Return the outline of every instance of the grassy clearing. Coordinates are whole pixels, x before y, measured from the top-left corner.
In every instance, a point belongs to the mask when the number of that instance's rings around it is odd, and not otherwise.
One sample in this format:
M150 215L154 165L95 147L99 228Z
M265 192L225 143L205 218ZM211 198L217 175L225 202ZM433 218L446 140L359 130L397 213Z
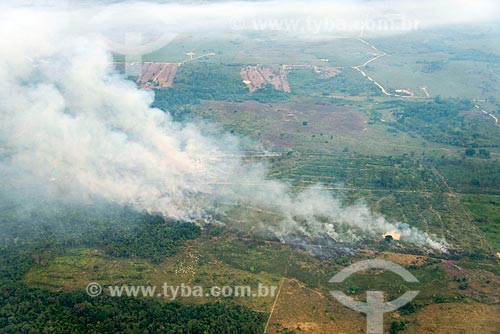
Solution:
M174 256L169 257L160 264L154 265L149 261L142 259L124 259L109 257L100 250L90 249L71 249L65 255L57 257L45 266L35 266L25 276L23 281L30 286L48 289L54 291L66 291L83 290L89 282L98 282L102 285L148 285L161 287L165 282L172 286L184 284L192 286L201 286L205 288L216 286L250 286L256 289L259 283L269 286L274 286L278 285L280 278L279 270L284 268L272 265L272 261L276 261L276 254L281 253L284 258L287 254L287 248L280 249L275 247L260 247L254 251L245 251L241 246L234 243L220 242L230 248L232 256L225 253L221 257L219 247L213 248L217 241L212 244L209 240L197 240ZM266 313L274 299L270 298L255 298L241 297L230 300ZM191 303L200 303L220 301L217 297L206 297L200 298L185 298L180 302Z
M500 234L497 232L500 231L500 218L498 215L500 208L500 196L489 196L477 195L475 196L464 196L461 198L471 215L474 222L486 236L491 244L497 252L500 252Z

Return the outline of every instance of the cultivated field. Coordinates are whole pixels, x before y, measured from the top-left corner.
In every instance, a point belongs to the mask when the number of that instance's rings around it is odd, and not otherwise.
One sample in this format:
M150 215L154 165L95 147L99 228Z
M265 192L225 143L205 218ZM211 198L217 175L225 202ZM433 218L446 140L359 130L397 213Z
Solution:
M178 63L152 62L145 62L143 63L116 63L119 70L124 70L137 76L136 81L140 87L147 89L156 88L164 88L172 86L176 72L180 64Z
M287 79L287 74L284 66L274 67L275 68L256 66L247 66L242 68L240 72L244 82L252 93L259 89L263 88L267 85L272 85L274 89L290 93L290 86Z

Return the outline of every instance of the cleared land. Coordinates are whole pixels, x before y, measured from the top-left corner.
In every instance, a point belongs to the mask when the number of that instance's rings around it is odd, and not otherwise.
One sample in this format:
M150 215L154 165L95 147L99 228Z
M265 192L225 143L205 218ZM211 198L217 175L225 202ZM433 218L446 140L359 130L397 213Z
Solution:
M453 41L426 32L408 37L374 38L365 44L354 38L327 43L299 44L251 39L230 41L197 41L199 52L216 54L202 61L187 63L180 68L167 100L174 101L194 114L209 119L229 131L249 138L272 153L247 158L266 159L271 169L269 177L288 181L294 190L322 184L348 203L361 200L391 221L399 221L446 238L452 252L439 258L397 241L386 243L383 238L367 241L365 250L354 255L324 260L282 243L241 235L241 231L212 228L157 265L144 258L111 256L97 247L68 248L65 252L31 268L21 280L29 286L60 291L82 290L90 280L105 284L137 284L186 283L206 286L223 285L282 285L278 300L244 298L230 301L270 315L267 333L366 333L366 319L360 314L341 306L328 292L337 289L363 300L366 290L386 291L388 299L393 299L412 287L387 273L360 273L339 286L328 285L328 280L341 269L360 259L380 258L400 263L420 280L419 295L410 307L385 315L385 333L499 333L500 272L498 259L500 252L499 226L500 190L499 148L495 138L498 114L498 75L490 60L500 53L497 39L492 39L483 53L469 49L483 48L486 43L466 36ZM454 116L446 111L440 119L432 115L433 122L422 118L424 107L411 114L407 104L383 104L390 101L428 99L438 95L475 98L476 107ZM272 213L234 203L219 203L226 215L220 219L229 226L264 224L277 222ZM194 43L176 42L149 56L148 60L181 61ZM463 133L484 140L467 156L468 145L451 144L443 139L447 133L462 138L458 133L473 122L477 122L479 131ZM150 66L141 76L143 86L155 78L158 68ZM221 301L208 298L181 300L187 304ZM197 93L196 98L178 99L193 91ZM406 115L408 122L398 122L398 115ZM267 84L280 91L263 90ZM383 94L374 79L389 93ZM240 81L246 80L252 95ZM244 64L262 64L241 69ZM294 94L282 94L287 88ZM461 119L463 113L471 116Z
M288 82L286 70L285 70L284 66L274 67L251 66L247 66L242 68L240 72L244 82L247 86L249 88L250 92L254 92L265 87L267 85L271 85L277 90L283 91L289 93L291 92L290 86Z
M173 85L174 78L180 63L154 62L145 62L143 63L116 63L118 68L133 74L137 74L136 82L143 88L165 88Z

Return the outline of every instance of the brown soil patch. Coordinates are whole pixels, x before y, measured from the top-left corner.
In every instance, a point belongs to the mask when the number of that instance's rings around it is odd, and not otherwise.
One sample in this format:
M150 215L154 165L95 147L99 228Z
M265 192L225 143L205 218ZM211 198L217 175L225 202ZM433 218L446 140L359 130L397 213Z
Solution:
M405 333L413 333L460 334L500 334L500 307L497 305L488 305L472 302L470 303L436 304L425 307L412 317Z
M143 84L143 88L151 88L168 87L172 86L175 74L179 66L179 63L143 63L142 74L137 80L138 83Z
M287 279L284 283L281 293L267 331L266 334L277 333L283 333L285 329L293 330L297 333L309 333L313 334L322 333L362 333L365 329L365 320L360 313L348 309L333 300L333 297L327 297L315 290L307 287L294 280Z
M260 89L269 84L273 86L274 89L283 91L289 93L291 92L290 86L288 82L286 70L283 66L268 67L256 66L247 66L242 68L240 72L244 82L247 86L249 88L250 92L254 92Z
M366 126L368 118L365 114L347 107L327 104L286 103L269 105L253 101L240 103L216 101L206 103L206 109L216 111L216 115L225 123L241 123L245 122L254 126L245 128L259 133L260 140L266 149L285 150L291 147L295 147L303 141L303 137L311 138L313 134L319 139L332 141L331 136L361 139L367 137L366 132L362 131Z
M173 86L173 81L178 68L181 64L177 63L155 62L145 62L143 63L119 63L115 64L118 68L131 70L132 73L136 72L140 72L136 80L137 83L143 88L161 88Z
M349 334L366 332L366 318L362 315L341 305L328 295L324 295L313 289L307 287L295 280L286 279L274 312L270 320L267 334L284 333L288 330L298 333L309 333L313 334L326 333L340 333ZM416 314L402 316L397 312L389 313L384 316L385 332L389 332L389 328L392 321L405 321L408 327L402 333L415 333L426 334L430 333L441 334L500 334L500 308L499 304L489 305L471 301L466 303L448 303L428 305L418 310Z

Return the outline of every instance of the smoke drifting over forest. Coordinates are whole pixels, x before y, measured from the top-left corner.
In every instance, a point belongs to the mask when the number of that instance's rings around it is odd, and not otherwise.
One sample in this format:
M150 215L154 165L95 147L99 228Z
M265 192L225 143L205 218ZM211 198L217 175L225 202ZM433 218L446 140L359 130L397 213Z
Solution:
M2 11L0 19L0 33L3 46L0 50L0 168L3 187L3 200L26 201L43 198L43 205L60 202L91 203L101 201L113 202L179 219L194 220L216 210L215 202L225 199L278 213L275 223L265 227L280 236L290 233L304 233L308 235L328 235L339 241L356 241L368 236L379 236L386 231L398 231L403 241L444 252L447 246L445 242L404 224L388 222L385 218L374 213L364 204L345 206L333 193L317 188L294 193L286 183L269 179L265 165L244 162L238 158L224 159L226 152L237 153L239 149L238 138L228 134L211 135L200 125L174 122L169 114L150 107L154 97L152 92L137 90L135 83L126 80L113 69L111 52L102 37L94 33L83 33L79 26L82 20L79 13L69 12L56 8L34 13L29 6ZM221 181L228 183L225 187L216 186Z

